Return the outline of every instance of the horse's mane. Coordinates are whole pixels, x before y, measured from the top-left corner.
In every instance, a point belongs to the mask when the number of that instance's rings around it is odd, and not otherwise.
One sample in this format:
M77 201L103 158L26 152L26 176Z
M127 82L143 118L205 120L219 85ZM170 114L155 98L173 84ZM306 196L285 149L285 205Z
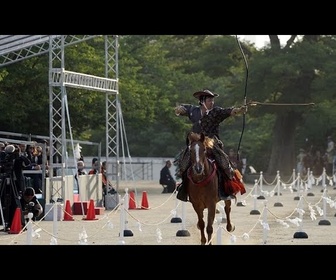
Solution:
M214 144L214 139L207 137L205 137L204 143L206 148L208 148L212 149Z
M204 144L206 148L208 148L212 149L214 144L214 139L210 138L201 134L196 133L192 132L190 132L188 136L189 142L190 143L197 141L199 141L203 138L201 137L204 136L203 139L203 144Z
M191 131L188 135L189 142L191 143L197 141L199 141L201 137L201 135L197 133L192 132Z

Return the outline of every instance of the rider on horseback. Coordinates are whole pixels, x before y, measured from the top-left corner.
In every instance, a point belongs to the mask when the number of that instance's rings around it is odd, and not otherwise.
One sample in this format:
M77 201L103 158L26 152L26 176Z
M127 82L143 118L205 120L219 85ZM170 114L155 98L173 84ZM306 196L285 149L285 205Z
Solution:
M192 129L193 132L198 133L202 132L208 137L214 139L214 145L211 151L218 166L219 174L219 196L220 200L226 200L235 198L236 193L240 192L242 194L246 192L243 184L241 180L241 175L238 170L234 168L228 156L224 151L224 146L219 137L219 126L222 121L231 116L243 113L246 113L246 105L238 108L233 107L223 108L214 105L214 99L219 95L206 89L204 90L195 92L193 96L199 100L199 106L188 104L184 104L180 105L175 108L175 114L178 116L187 116L193 124ZM183 201L188 201L188 195L184 185L186 177L187 170L190 165L190 156L188 147L178 155L174 162L177 167L177 172L176 177L182 177L182 182L178 189L177 198Z

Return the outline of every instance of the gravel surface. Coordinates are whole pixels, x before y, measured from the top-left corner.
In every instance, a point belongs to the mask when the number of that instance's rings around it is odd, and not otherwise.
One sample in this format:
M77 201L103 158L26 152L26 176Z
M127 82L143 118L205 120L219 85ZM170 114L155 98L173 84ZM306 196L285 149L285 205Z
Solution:
M0 232L0 245L196 245L200 244L200 233L196 226L197 218L190 202L183 203L175 199L175 194L161 193L162 189L161 185L155 181L138 181L136 182L121 182L119 192L122 204L114 210L105 210L102 215L95 215L94 219L85 220L86 215L73 215L74 220L63 220L64 215L57 221L47 221L43 219L31 224L32 228L17 234L8 234L8 232ZM216 220L214 224L214 234L212 240L212 245L336 245L335 197L336 191L332 186L328 186L324 189L320 186L313 186L307 190L293 191L290 185L280 186L264 184L260 185L246 184L247 194L237 196L237 203L232 202L231 219L235 226L235 230L231 234L225 230L226 218L223 209L223 202L218 202ZM122 198L129 198L130 192L134 192L135 202L135 209L124 209L129 203ZM148 203L149 209L142 209L143 200Z

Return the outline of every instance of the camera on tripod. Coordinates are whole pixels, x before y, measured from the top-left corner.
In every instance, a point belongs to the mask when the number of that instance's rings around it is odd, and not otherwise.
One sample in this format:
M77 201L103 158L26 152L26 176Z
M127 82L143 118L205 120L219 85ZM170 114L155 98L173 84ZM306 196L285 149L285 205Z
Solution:
M4 148L6 149L0 154L0 173L3 174L11 174L14 165L14 161L17 157L16 152L15 154L15 149L14 145L8 145Z
M14 174L14 163L18 157L18 154L14 145L7 145L4 150L0 154L0 199L1 205L0 209L1 215L1 223L4 227L4 230L8 230L11 224L11 217L17 207L19 207L19 194L13 179Z
M32 212L33 212L34 208L34 204L35 206L34 202L29 202L26 206L26 210L29 212L27 213Z

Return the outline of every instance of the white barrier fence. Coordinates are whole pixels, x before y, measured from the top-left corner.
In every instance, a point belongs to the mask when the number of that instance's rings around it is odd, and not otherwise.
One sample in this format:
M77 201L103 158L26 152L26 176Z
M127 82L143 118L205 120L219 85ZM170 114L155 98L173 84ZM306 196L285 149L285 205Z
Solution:
M282 181L279 171L272 182L267 182L261 171L259 178L255 180L253 187L248 189L248 193L244 194L244 200L239 204L242 206L253 205L249 214L256 217L249 219L255 221L247 231L235 234L231 232L227 232L225 226L222 225L225 220L223 215L224 211L221 211L221 218L217 216L214 225L214 230L213 239L216 239L216 245L221 245L223 235L229 235L230 243L235 244L238 240L247 242L252 234L260 234L260 226L262 231L260 237L262 244L268 244L269 233L273 230L270 224L273 219L273 228L274 223L288 229L291 225L297 228L293 238L309 238L303 229L303 222L309 220L316 220L318 215L322 218L317 225L330 225L327 216L327 209L336 209L336 200L332 198L328 195L327 189L334 186L335 178L326 176L325 170L319 178L314 177L310 171L307 176L302 177L293 170L293 176L286 182ZM83 228L81 232L78 232L79 239L73 240L73 244L89 244L91 240L103 230L107 228L111 230L117 228L115 234L117 237L115 244L127 244L126 239L134 236L123 233L130 232L129 225L135 223L139 231L142 232L142 227L153 228L156 233L155 237L158 244L162 242L164 235L160 227L167 226L170 220L178 218L179 209L182 216L181 223L181 228L176 232L176 236L190 236L190 234L178 235L182 231L188 233L188 221L189 217L186 213L186 209L187 202L176 201L175 192L168 196L162 195L163 200L161 204L150 208L148 211L161 211L160 216L162 215L162 207L168 203L171 203L171 209L162 220L150 221L147 216L144 220L139 210L135 212L129 209L129 199L128 189L125 189L125 194L120 196L119 203L113 210L108 212L95 222L97 225L97 233L88 235L84 224L83 219L74 219L74 223L83 223ZM34 244L34 238L38 238L42 233L50 235L50 245L58 245L59 236L55 233L52 234L43 229L43 221L34 222L30 221L34 228L29 227L29 231L23 231L19 234L28 234L27 240L27 244ZM94 197L98 199L101 190L99 182L91 178L87 178L83 177L84 182L79 185L86 186L91 186L80 191L83 195L82 200ZM289 214L282 217L275 213L274 209L269 207L273 199L274 201L274 206L282 207L281 199L284 195L298 201L297 205L292 209L286 209ZM311 191L314 187L315 196L322 194L313 201L308 201L306 197L314 195ZM264 198L262 207L258 207L256 201ZM7 243L12 244L19 237L13 236ZM321 187L321 192L317 192L316 187ZM70 188L72 179L68 178ZM57 222L54 218L55 228ZM71 197L69 189L69 200ZM194 219L195 213L192 214ZM49 211L52 211L53 206Z

